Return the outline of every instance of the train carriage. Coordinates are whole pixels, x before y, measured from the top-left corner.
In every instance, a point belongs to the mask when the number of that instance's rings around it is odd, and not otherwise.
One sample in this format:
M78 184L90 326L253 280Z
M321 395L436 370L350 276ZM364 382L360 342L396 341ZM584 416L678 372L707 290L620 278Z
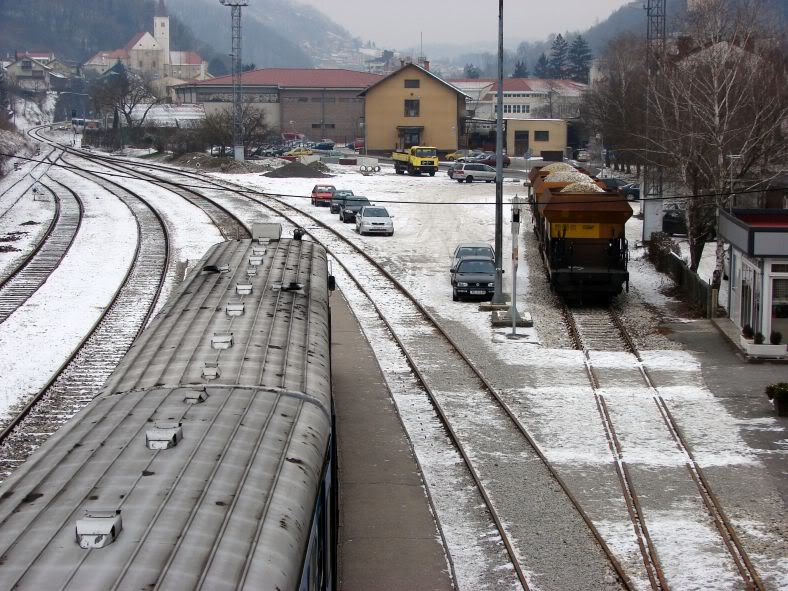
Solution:
M565 163L555 163L531 170L530 177L532 192L530 196L535 230L552 289L570 301L608 300L628 288L628 246L624 227L633 212L625 197L615 192L606 191L603 185L586 174Z
M330 357L329 279L325 250L311 241L291 239L232 241L214 246L124 358L97 398L57 433L7 480L0 490L0 588L123 589L332 589L334 584L334 460Z

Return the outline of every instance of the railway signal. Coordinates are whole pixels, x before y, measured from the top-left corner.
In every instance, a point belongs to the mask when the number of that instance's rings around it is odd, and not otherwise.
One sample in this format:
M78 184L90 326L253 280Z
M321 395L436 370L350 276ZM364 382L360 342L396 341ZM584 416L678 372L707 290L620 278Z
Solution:
M511 309L510 311L512 323L512 331L508 338L518 338L516 328L519 317L516 301L517 295L517 275L519 256L519 242L520 220L522 201L516 193L512 201L511 222L512 246L512 290Z

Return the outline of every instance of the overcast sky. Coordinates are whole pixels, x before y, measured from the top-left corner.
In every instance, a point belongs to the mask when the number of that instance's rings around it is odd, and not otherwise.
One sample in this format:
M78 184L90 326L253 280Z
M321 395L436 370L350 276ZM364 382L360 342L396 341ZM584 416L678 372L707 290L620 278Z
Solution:
M493 47L497 46L498 2L492 0L298 0L320 10L351 32L355 36L374 41L378 47L399 48L419 47L419 33L423 33L424 44L467 42L470 50L474 50L473 44L481 41ZM504 42L508 48L516 45L515 41L544 39L550 33L585 29L610 15L613 11L632 0L544 0L537 2L526 0L505 0L504 5Z

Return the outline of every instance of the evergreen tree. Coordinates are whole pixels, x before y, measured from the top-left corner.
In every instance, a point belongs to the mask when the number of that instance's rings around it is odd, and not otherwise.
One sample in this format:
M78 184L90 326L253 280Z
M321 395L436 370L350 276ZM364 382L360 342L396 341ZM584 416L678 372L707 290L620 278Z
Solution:
M534 71L534 75L538 78L550 78L550 65L547 57L544 52L542 53L536 63Z
M550 77L557 79L561 79L567 77L568 55L569 45L562 35L558 34L554 40L551 49L551 55L549 59L549 67Z
M593 55L585 39L579 34L572 43L569 49L567 57L567 73L570 79L578 82L589 83L589 70L593 59Z
M464 68L464 74L465 78L472 79L476 79L480 78L481 73L479 68L471 63L467 63Z
M529 75L528 69L526 63L524 59L517 61L511 78L527 78Z

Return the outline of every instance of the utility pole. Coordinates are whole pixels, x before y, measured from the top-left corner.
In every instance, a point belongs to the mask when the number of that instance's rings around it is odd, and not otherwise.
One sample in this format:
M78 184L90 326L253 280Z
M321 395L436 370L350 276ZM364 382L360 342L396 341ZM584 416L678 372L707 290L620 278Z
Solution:
M232 54L233 108L233 143L235 160L244 161L242 110L242 82L241 77L242 71L241 36L241 6L248 6L248 0L219 0L222 5L231 7L232 21Z
M654 161L649 151L662 144L662 134L658 126L654 126L654 106L659 94L661 72L660 67L665 54L666 40L666 0L647 0L645 7L647 14L647 42L646 61L648 84L645 119L646 123L647 146L646 151L647 161L644 166L643 191L644 200L641 205L644 218L642 241L649 241L653 232L662 229L653 227L651 220L659 220L662 208L663 186L663 172L662 165Z
M495 219L495 264L496 270L494 294L491 304L500 305L505 305L502 283L503 279L502 258L503 239L502 230L503 208L503 187L502 182L503 168L502 164L503 134L503 0L499 0L498 60L497 118L496 129L496 196Z

